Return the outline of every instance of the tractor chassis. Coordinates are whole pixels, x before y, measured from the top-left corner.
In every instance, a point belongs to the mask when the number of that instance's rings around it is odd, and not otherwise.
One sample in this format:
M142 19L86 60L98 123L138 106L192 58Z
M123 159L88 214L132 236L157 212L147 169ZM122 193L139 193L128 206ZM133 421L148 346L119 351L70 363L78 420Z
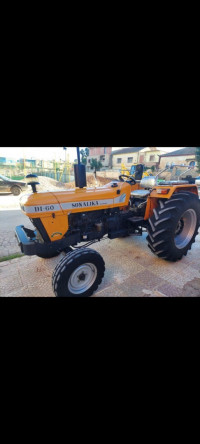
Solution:
M87 239L83 240L80 231L77 229L75 233L71 233L66 237L60 240L52 242L46 242L42 243L38 241L37 237L37 231L32 230L27 228L22 225L16 227L15 231L15 235L22 252L26 255L39 255L49 253L53 253L59 250L60 252L72 246L72 247L80 243L87 243L91 244L99 241L104 238L106 234L109 239L112 239L129 236L129 235L142 236L143 231L143 227L146 228L147 222L143 218L137 217L131 217L126 220L126 227L115 230L109 230L109 233L103 232L91 232L87 233Z

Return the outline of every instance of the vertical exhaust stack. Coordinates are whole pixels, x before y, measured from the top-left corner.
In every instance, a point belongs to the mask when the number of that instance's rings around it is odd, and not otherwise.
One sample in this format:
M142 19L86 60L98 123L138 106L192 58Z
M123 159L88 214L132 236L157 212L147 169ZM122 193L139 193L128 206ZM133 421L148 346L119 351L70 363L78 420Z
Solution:
M75 164L74 167L75 182L75 186L79 188L83 188L87 186L86 175L86 169L85 165L81 164L80 159L80 149L81 148L77 147L77 154L78 164Z

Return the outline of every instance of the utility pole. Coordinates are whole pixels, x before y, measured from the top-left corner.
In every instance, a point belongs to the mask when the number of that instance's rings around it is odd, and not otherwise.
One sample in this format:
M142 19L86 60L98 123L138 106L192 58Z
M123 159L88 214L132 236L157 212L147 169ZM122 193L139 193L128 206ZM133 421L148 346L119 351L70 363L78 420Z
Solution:
M24 177L26 177L26 163L24 149L23 150L23 165L24 173Z
M65 152L65 175L66 173L66 154L67 148L65 147L63 147L63 149Z

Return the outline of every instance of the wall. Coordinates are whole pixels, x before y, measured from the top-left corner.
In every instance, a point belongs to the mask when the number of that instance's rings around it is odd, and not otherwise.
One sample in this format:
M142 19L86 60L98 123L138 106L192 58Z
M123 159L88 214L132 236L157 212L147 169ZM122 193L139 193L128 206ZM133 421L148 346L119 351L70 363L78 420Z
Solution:
M91 147L93 148L89 148L90 152L90 154L87 158L87 164L88 170L90 167L90 162L92 158L98 160L96 161L101 161L102 165L104 168L108 168L109 166L110 160L110 156L112 149L112 147ZM104 156L104 160L102 160L101 156ZM104 154L104 150L105 148L105 152Z
M175 156L161 157L160 160L159 168L161 169L165 168L166 164L169 163L174 163L180 165L180 164L184 164L189 165L190 162L194 160L195 160L195 155L191 155L191 156L186 155L184 156Z
M112 156L112 167L115 169L121 169L121 165L124 164L128 167L132 168L131 167L131 165L135 163L138 163L139 155L139 153L127 153L123 154L116 154ZM133 161L130 163L128 163L128 157L133 157ZM117 163L117 159L120 158L122 158L121 163Z
M90 147L89 150L89 157L99 156L102 155L106 154L110 154L112 150L112 147ZM104 154L104 148L106 152Z
M96 177L99 178L108 178L112 180L114 179L118 179L119 177L119 172L117 171L112 171L108 170L106 171L99 171L96 173Z
M144 163L146 167L147 166L150 167L157 164L158 163L160 158L159 155L163 154L163 151L155 148L156 149L151 149L147 147L147 148L142 149L139 153L134 153L116 154L112 156L113 159L112 164L114 169L120 169L122 162L128 168L130 168L132 164L139 163ZM128 163L128 158L130 158L133 157L133 161L130 163ZM117 161L118 158L121 158L121 164L118 164ZM154 160L150 160L151 156L154 156Z

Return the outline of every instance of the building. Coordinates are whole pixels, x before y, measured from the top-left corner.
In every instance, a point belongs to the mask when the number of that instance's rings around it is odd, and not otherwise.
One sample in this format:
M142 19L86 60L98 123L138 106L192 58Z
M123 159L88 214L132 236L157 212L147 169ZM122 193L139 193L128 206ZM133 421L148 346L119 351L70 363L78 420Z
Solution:
M165 167L167 163L171 164L174 163L178 165L184 164L187 165L193 166L196 159L196 147L185 147L185 148L173 151L170 153L162 154L160 157L159 168L161 169L165 168Z
M25 162L26 167L32 167L30 166L35 167L36 165L36 160L34 159L29 159L19 158L21 159L17 160L17 163L21 164L19 165L24 165Z
M48 169L53 169L54 167L54 163L56 163L52 160L42 160L41 163L41 168Z
M112 150L112 147L89 147L89 155L87 158L87 166L89 170L90 168L90 163L92 158L97 160L101 162L103 168L109 168L110 162L110 158Z
M131 165L140 163L145 165L145 166L150 168L153 166L158 166L160 158L160 155L165 154L165 151L160 149L156 147L129 147L113 151L111 154L111 160L110 164L113 169L120 169L123 163L127 168L131 168Z
M0 164L3 165L7 165L5 166L10 165L15 165L16 161L17 160L12 159L12 158L0 157Z

